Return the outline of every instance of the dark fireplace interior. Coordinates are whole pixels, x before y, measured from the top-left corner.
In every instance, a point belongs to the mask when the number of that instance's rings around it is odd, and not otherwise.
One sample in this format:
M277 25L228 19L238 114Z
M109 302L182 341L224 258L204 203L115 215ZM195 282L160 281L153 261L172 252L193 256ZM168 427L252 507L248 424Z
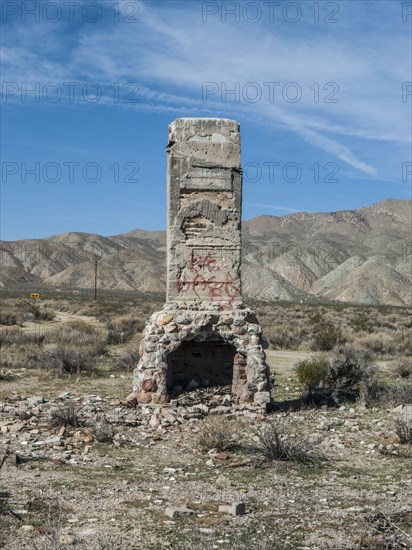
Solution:
M234 359L236 352L235 347L222 341L209 341L205 342L185 341L173 352L168 356L168 393L179 393L183 391L189 391L199 387L207 387L232 385Z

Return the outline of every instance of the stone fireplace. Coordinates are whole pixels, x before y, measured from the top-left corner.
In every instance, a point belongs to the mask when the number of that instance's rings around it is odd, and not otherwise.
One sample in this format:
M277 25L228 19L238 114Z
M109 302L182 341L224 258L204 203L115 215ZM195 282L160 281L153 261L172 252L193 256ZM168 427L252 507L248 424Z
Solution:
M236 349L233 345L227 343L222 339L215 339L208 342L196 342L196 340L184 340L175 351L169 354L167 364L168 388L168 393L179 393L186 389L195 389L198 387L210 387L222 385L232 385L233 379L233 368Z
M134 395L139 403L165 403L181 393L204 387L227 386L237 402L265 404L270 402L268 371L262 346L262 330L253 311L243 305L241 297L241 198L242 176L240 161L240 141L239 124L232 120L207 118L185 118L175 120L169 127L168 164L167 301L161 311L153 314L147 322L140 350L141 358L134 372Z

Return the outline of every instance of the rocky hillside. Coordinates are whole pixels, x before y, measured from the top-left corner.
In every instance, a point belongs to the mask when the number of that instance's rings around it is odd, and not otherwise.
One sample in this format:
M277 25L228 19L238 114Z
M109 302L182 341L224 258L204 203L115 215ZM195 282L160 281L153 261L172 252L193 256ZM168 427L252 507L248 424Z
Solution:
M263 299L301 300L326 299L359 303L404 305L411 304L412 201L390 199L358 210L326 213L296 213L281 217L265 215L243 222L243 286L245 296ZM165 290L166 234L161 231L134 230L124 234L107 237L83 233L67 233L43 239L1 242L2 262L0 286L5 289L25 289L36 290L42 288L77 289L93 287L94 281L94 260L98 259L98 286L105 289L161 293Z

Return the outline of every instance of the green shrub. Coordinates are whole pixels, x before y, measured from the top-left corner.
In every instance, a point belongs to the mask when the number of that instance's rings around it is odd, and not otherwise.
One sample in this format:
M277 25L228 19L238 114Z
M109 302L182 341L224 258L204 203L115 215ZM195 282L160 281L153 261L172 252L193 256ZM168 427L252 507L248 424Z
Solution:
M400 417L395 420L395 431L399 439L402 444L412 444L412 418L405 415Z
M322 320L321 322L314 324L313 339L311 347L314 351L329 351L333 349L337 344L342 344L344 340L341 329L337 327L331 322L326 320Z
M304 391L308 394L312 394L320 390L324 385L328 364L326 358L320 357L314 357L309 359L305 359L298 362L295 368L298 381L303 387Z
M371 333L374 329L374 324L370 317L364 312L360 312L350 321L350 325L355 334L362 331Z
M334 353L328 357L324 356L315 356L298 362L296 366L297 378L303 389L305 398L310 398L311 402L316 402L317 397L321 401L333 399L336 403L345 398L352 399L360 396L372 379L372 370L371 355L366 351L345 346L336 349Z
M328 389L332 398L339 403L342 399L349 398L354 398L359 396L362 389L368 382L371 378L372 372L372 361L371 356L366 350L356 349L348 346L344 346L337 349L333 355L329 358L327 371L325 379L325 385Z

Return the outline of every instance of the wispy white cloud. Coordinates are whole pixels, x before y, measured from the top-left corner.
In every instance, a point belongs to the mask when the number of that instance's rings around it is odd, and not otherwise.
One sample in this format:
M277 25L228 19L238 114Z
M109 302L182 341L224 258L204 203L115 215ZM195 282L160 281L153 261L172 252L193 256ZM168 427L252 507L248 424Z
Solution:
M85 26L79 28L76 38L70 36L70 47L59 57L50 55L54 35L50 35L50 26L37 25L35 36L38 47L34 50L30 26L23 28L13 37L15 45L4 48L5 73L8 79L23 81L71 81L88 79L107 83L132 81L139 84L139 102L134 104L124 103L121 107L148 111L178 113L182 111L194 116L217 114L241 115L262 124L285 128L316 149L326 152L364 174L376 176L380 160L373 152L373 142L386 142L396 149L399 157L407 154L410 137L410 122L407 116L408 108L401 100L401 83L410 72L409 40L389 3L383 1L380 18L373 14L374 26L361 21L366 14L362 7L354 6L348 14L349 3L343 3L341 23L333 29L302 27L240 24L223 24L217 18L204 23L201 18L201 3L186 4L183 8L176 4L140 2L139 24L135 25ZM242 92L246 83L257 82L265 96L257 103L246 102L241 96L239 103L229 96L226 103L218 93L204 102L202 96L203 82L215 82L221 92L223 82L230 89L238 83ZM282 86L295 81L302 91L302 100L291 104L282 97ZM326 93L331 91L323 86L331 81L339 85L338 103L325 103ZM263 82L280 82L275 88L275 98L271 102ZM316 81L319 85L320 98L315 102L313 85ZM113 102L113 97L103 96L99 102L106 105ZM392 26L389 41L387 27L388 17Z

